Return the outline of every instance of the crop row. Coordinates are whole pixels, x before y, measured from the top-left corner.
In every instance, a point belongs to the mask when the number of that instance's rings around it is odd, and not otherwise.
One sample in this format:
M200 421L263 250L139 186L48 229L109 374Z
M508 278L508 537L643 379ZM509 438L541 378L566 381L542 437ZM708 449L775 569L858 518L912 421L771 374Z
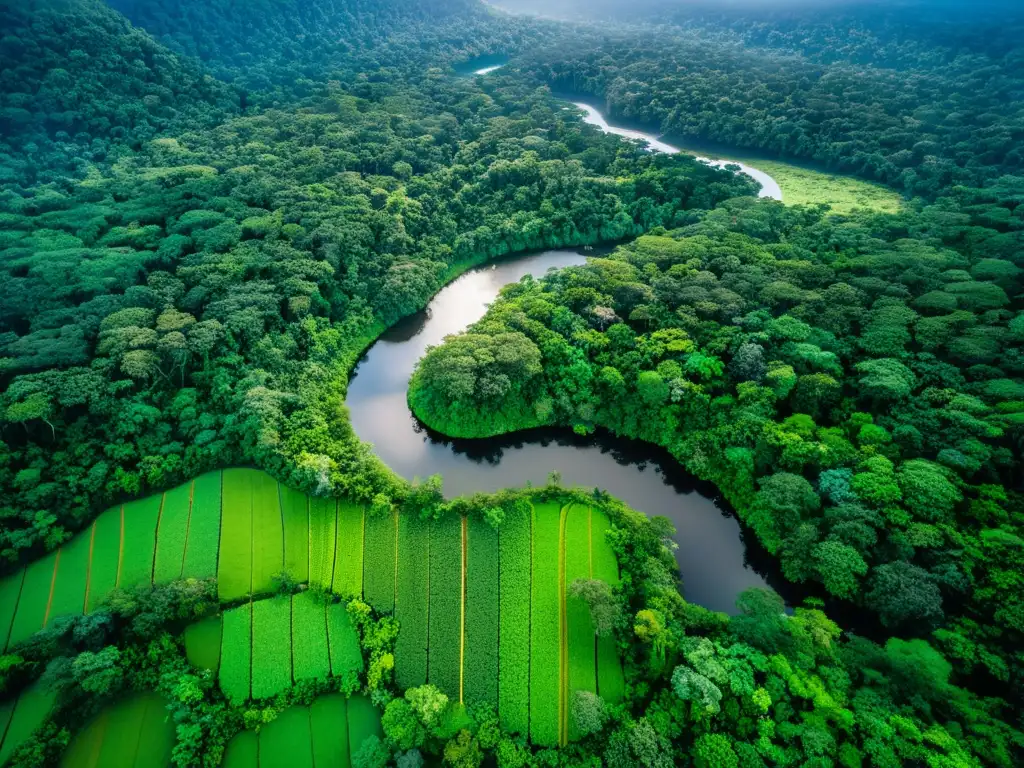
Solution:
M251 694L253 698L269 698L289 688L292 682L291 646L292 642L291 619L291 599L286 596L252 602L252 651Z
M474 518L468 522L466 557L466 595L465 648L463 669L464 681L464 700L468 705L480 703L494 704L498 701L499 643L499 532L486 523Z
M61 762L62 768L134 768L138 766L170 766L175 734L173 723L167 717L166 702L155 693L130 696L103 710L72 740Z
M428 680L454 700L460 700L461 650L462 646L461 627L462 597L462 518L450 513L430 523L429 592L429 635Z
M337 540L332 586L333 592L346 598L360 597L363 593L364 543L364 507L342 498L338 503L337 514Z
M330 660L327 635L326 614L323 604L317 601L311 593L304 592L294 596L292 600L291 633L292 675L295 681L306 679L321 679L330 675Z
M501 726L509 731L526 735L529 731L531 627L531 556L532 524L531 515L528 511L512 510L507 515L502 525L499 540L499 666L498 709Z
M560 742L562 697L561 588L557 564L559 560L561 520L561 507L556 503L548 502L535 505L533 518L530 641L530 710L529 717L531 742L543 746L554 746Z
M401 566L398 570L395 615L400 624L400 632L396 642L395 663L396 682L403 689L420 686L427 682L428 651L429 549L429 523L414 516L401 515L398 522L398 547Z
M625 690L625 682L620 657L614 636L599 637L597 643L597 691L606 702L617 703L623 698ZM611 525L606 515L599 509L592 509L591 516L592 578L602 580L614 587L620 583L619 569L617 560L607 537Z
M389 613L394 611L396 571L396 515L391 513L372 515L366 514L363 544L363 594L366 601L377 610Z
M580 690L596 693L595 634L589 608L581 598L573 597L566 594L566 633L568 668L563 680L565 688L563 703L568 704L571 695ZM563 546L565 569L565 584L566 590L576 579L591 579L591 511L588 506L573 504L567 510ZM570 720L566 736L573 738L577 736L574 725Z
M37 682L24 691L16 698L10 699L0 704L0 765L4 765L13 752L34 733L48 716L55 702L55 694L48 690L43 683Z

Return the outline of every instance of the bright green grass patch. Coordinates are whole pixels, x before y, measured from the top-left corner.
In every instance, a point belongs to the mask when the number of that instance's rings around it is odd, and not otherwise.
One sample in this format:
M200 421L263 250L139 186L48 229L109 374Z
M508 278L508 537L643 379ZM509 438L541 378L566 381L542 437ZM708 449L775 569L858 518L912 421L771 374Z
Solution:
M402 689L420 686L427 682L428 635L429 524L416 516L403 514L399 516L398 531L398 553L399 563L395 611L400 627L395 649L395 672L397 685Z
M436 686L453 700L458 702L460 693L461 651L462 570L462 517L455 514L448 514L430 523L429 564L429 633L428 682Z
M588 580L591 575L591 527L590 507L574 503L569 507L566 520L564 548L565 558L566 608L568 655L568 703L576 693L581 690L596 693L597 684L596 677L595 634L589 608L583 600L568 596L572 583L579 579ZM570 715L570 738L578 738L578 733Z
M284 537L284 569L297 582L305 582L309 580L309 522L308 499L305 495L286 486L279 485Z
M221 516L222 472L213 472L202 475L194 480L192 495L192 505L187 536L187 542L182 575L186 577L203 578L212 578L217 574L218 552L220 540Z
M363 566L363 592L366 602L381 612L392 613L394 609L396 565L396 515L390 514L375 516L367 514L365 520Z
M514 510L508 512L500 530L499 541L500 588L499 593L499 620L500 624L498 710L501 727L507 731L527 735L529 724L531 566L531 515L528 510Z
M364 513L362 505L343 499L338 502L337 515L337 541L333 574L333 592L349 599L362 596L363 587L363 537Z
M123 588L152 583L157 524L160 516L163 499L163 495L155 495L124 504L124 531L121 562L118 577L118 586Z
M358 755L365 742L372 736L383 737L380 713L366 696L356 695L349 698L347 707L349 731L349 742L350 756L353 758Z
M329 589L332 585L337 523L336 516L336 500L315 497L310 499L309 516L309 583Z
M597 646L597 692L607 703L616 703L622 700L625 689L625 682L620 658L614 636L598 637ZM591 551L592 555L592 570L593 578L602 580L614 587L620 583L618 564L607 538L607 532L612 528L605 514L600 509L592 509Z
M89 571L89 552L91 533L90 528L86 530L61 547L47 624L51 623L55 617L83 614L85 606L85 596Z
M21 569L0 581L0 649L6 648L19 599L25 574L25 569Z
M191 508L192 486L191 482L167 492L164 496L163 509L160 518L157 532L155 564L153 578L154 583L166 583L181 577Z
M220 539L221 543L218 570L218 588L220 599L226 602L250 594L252 566L252 507L253 471L229 468L223 472L223 507Z
M258 768L258 760L259 742L258 735L253 731L242 731L232 738L227 746L221 768Z
M468 520L465 639L464 676L464 699L467 706L484 702L496 706L498 702L499 598L499 532L475 517Z
M56 553L54 552L32 563L27 567L8 643L9 648L28 638L43 627L56 561Z
M94 525L94 531L90 534L93 540L86 610L90 612L98 608L114 589L117 579L121 541L121 507L115 507L104 512L98 517Z
M363 670L363 661L358 634L348 615L345 603L333 603L326 608L331 672L335 677L352 680Z
M196 668L202 670L209 670L215 674L218 672L222 640L222 619L220 615L209 617L187 627L184 633L187 660Z
M275 720L262 728L259 735L259 768L313 768L313 758L309 708L296 706L283 710Z
M235 704L241 704L250 697L251 652L252 636L252 606L248 603L237 608L227 611L223 615L222 647L220 657L219 680L220 686L226 697Z
M45 689L40 683L36 682L21 694L15 706L0 747L0 765L4 764L13 752L32 735L43 723L54 706L55 694Z
M338 693L317 698L310 707L310 724L315 768L350 768L350 760L348 738L348 720L346 699Z
M256 699L271 697L290 687L292 682L291 661L291 599L286 596L281 596L252 603L252 697Z
M308 591L293 595L292 600L291 647L293 676L296 682L305 679L319 679L327 677L330 673L330 662L328 644L325 606L319 602Z
M530 738L533 743L542 746L556 746L559 742L560 718L560 595L558 567L560 532L560 504L551 502L534 504L531 613L530 672Z
M252 520L253 561L252 570L252 594L266 594L273 590L273 576L280 573L284 568L284 542L282 520L277 482L267 474L261 472L256 474L253 483Z

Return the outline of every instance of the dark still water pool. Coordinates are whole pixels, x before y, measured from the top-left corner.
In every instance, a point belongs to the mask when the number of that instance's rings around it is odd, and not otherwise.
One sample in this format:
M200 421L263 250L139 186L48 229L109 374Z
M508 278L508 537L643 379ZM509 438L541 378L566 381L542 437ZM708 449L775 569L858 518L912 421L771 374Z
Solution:
M667 516L676 526L677 555L687 599L711 609L733 612L736 594L749 587L765 585L771 563L753 540L749 547L734 515L717 500L713 488L686 474L666 452L648 445L604 435L582 438L566 430L536 430L493 439L455 441L429 431L412 415L407 403L407 389L412 370L427 348L480 319L503 286L528 274L539 277L549 270L584 263L586 256L571 250L555 250L513 258L469 272L440 291L426 310L393 327L368 350L351 381L347 399L355 430L391 468L408 479L442 473L447 497L526 484L543 485L553 470L560 471L563 485L601 488L646 514Z

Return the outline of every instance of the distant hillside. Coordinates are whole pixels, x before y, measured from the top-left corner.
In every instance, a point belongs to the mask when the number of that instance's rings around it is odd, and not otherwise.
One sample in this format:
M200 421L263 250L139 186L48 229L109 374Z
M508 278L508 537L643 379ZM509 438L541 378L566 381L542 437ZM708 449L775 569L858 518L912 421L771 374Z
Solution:
M323 66L339 56L369 50L393 35L410 32L411 28L457 18L466 21L486 15L483 5L477 0L222 0L109 0L110 4L177 52L199 58L208 63L220 77L244 79L250 87L261 87L260 76L254 76L254 67L274 79L300 65ZM430 31L428 26L420 36L421 43L427 45Z
M45 181L80 172L86 163L105 160L112 144L138 145L182 119L192 123L217 120L235 107L229 90L203 72L198 63L178 57L100 0L23 0L16 4L0 3L0 73L0 184Z

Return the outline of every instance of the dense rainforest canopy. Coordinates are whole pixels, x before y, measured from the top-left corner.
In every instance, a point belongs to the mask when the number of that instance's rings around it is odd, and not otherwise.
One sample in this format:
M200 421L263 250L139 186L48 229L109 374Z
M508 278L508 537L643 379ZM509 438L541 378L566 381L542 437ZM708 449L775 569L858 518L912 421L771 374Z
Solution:
M186 655L186 625L246 604L205 578L115 591L97 611L52 622L0 655L0 692L23 700L51 690L36 735L0 752L10 766L53 765L89 717L128 691L157 691L170 702L177 765L219 765L228 741L328 692L366 692L383 713L382 728L354 765L552 766L1008 766L1022 762L1024 358L1024 22L1015 10L862 6L760 10L647 2L584 14L573 2L540 9L575 22L515 16L473 0L262 0L30 0L0 4L0 558L9 583L46 552L60 552L107 506L170 489L213 469L256 465L293 490L363 505L368 518L485 525L500 533L534 506L592 506L608 517L622 580L563 583L622 661L622 697L580 692L564 702L557 750L483 706L464 707L432 685L404 685L401 671L409 641L393 611L282 572L274 590L345 608L365 656L358 675L321 677L272 696L234 701ZM390 471L351 430L345 403L346 382L365 347L467 268L513 252L625 242L589 264L508 287L481 323L428 353L413 379L409 403L430 428L468 438L554 424L587 434L599 429L664 446L690 472L714 483L806 601L791 607L767 589L742 594L733 618L685 602L664 519L648 519L598 491L549 487L444 501L438 478L412 485ZM884 183L907 197L898 214L758 201L751 179L601 133L552 94L598 97L614 115L687 140L718 142ZM457 77L452 66L485 54L511 58L488 77ZM835 622L854 614L868 639ZM11 732L26 728L5 702Z

